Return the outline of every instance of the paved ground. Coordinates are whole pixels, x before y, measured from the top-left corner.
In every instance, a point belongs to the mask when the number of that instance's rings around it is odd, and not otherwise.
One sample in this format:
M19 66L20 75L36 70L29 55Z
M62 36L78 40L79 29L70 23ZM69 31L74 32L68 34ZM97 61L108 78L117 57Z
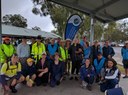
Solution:
M96 84L93 85L93 90L91 91L89 91L80 87L80 85L79 81L71 81L67 79L68 80L63 81L60 85L53 88L49 87L50 86L44 87L43 86L30 88L25 86L21 84L22 85L17 86L18 92L17 94L12 94L12 93L9 95L103 95L105 94L99 91L99 86ZM128 79L121 79L120 86L125 90L123 91L128 92ZM1 91L0 94L1 95L2 95Z

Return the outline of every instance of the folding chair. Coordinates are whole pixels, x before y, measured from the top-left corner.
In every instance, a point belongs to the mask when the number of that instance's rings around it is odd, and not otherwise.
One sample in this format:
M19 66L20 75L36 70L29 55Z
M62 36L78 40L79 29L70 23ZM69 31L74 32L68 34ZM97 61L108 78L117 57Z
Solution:
M125 95L123 92L122 88L120 86L119 88L115 88L111 89L105 91L105 95Z

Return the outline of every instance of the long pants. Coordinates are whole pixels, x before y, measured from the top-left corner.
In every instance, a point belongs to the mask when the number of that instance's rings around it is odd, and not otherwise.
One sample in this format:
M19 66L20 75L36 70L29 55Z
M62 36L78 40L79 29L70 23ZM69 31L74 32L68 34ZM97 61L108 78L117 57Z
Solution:
M44 74L42 77L38 77L38 74L36 79L35 82L36 80L36 85L39 86L42 84L47 84L48 83L49 73Z
M58 75L51 75L50 86L52 87L56 86L56 82L57 84L58 80L59 82L62 76L61 74L56 74Z
M105 92L105 90L115 88L116 84L118 84L118 80L116 79L109 79L111 80L106 80L106 82L102 83L100 86L100 90L103 92Z
M85 77L84 80L86 82L89 84L93 84L94 80L94 76L89 76L91 77Z
M72 59L72 69L71 73L73 74L77 74L78 75L80 68L82 60L79 60L75 61L75 59ZM76 69L76 73L75 71Z

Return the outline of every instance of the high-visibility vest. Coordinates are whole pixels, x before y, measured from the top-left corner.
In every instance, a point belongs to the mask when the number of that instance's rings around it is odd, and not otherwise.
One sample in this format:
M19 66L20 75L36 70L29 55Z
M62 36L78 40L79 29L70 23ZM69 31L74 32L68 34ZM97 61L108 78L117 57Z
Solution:
M15 52L16 54L16 51L13 45L12 44L6 45L8 44L2 44L1 49L3 53L4 58L6 59L6 57L11 57Z
M14 65L13 66L11 62L7 62L9 63L4 63L1 68L1 72L0 70L2 76L3 74L9 77L13 77L13 76L17 75L18 72L21 72L21 63L19 62Z
M0 47L0 63L5 63L3 62L5 61L3 52L1 48L1 44ZM2 64L0 64L0 65L1 65Z
M46 52L45 45L42 43L39 44L41 45L37 45L37 41L36 43L32 45L32 50L31 54L35 56L33 57L37 60L41 59L42 57L42 53L45 52Z
M60 60L64 60L65 62L66 58L66 53L65 49L60 46L60 53L61 57Z
M66 59L70 58L69 57L68 50L67 47L65 51L66 51Z

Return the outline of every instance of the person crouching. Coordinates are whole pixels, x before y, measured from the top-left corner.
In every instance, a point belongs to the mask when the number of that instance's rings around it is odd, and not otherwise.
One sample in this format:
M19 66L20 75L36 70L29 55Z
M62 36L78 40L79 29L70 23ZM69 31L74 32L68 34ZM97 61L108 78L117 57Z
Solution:
M15 88L17 84L23 82L25 78L22 76L21 71L21 63L19 61L17 54L13 54L11 58L11 62L10 60L8 63L4 63L1 68L0 79L0 84L1 82L3 89L4 87L4 95L8 95L9 87L10 89L12 92L12 93L16 93L17 92L16 88Z
M32 87L34 84L34 82L36 78L36 66L33 59L32 58L28 58L27 61L27 65L22 71L23 74L25 78L25 82L28 87Z
M101 80L102 81L100 85L100 89L102 92L106 92L104 91L110 89L115 88L116 84L118 84L120 76L121 75L116 65L117 65L116 61L113 59L108 59L107 66L103 69L101 71L101 77L102 75Z
M82 82L82 87L83 87L87 86L85 87L90 91L92 90L92 85L94 81L95 71L93 66L91 65L90 60L91 59L86 59L83 66L81 67L80 71L80 75ZM87 85L86 84L87 82Z

